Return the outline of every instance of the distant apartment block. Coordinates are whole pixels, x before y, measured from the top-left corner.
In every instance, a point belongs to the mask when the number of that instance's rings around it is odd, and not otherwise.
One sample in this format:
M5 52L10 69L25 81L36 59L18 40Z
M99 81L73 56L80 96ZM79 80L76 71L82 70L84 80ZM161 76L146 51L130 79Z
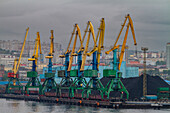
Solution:
M12 51L12 50L16 51L20 51L22 47L23 43L22 41L18 40L0 40L0 48L3 49ZM34 48L34 46L35 42L33 41L26 41L25 47L24 48L24 52L27 52L27 54L29 50L33 50ZM42 50L43 51L47 52L48 51L49 53L50 48L49 44L51 43L47 42L41 42ZM54 50L61 50L61 44L59 43L54 43Z
M5 60L9 58L1 58L3 59L2 63L4 64L5 63L9 64L10 63L14 63L10 61L15 59L13 59L13 55L15 57L19 57L21 49L22 49L23 41L17 40L0 40L0 49L3 49L8 51L9 50L10 52L13 51L12 57L9 55L10 56L9 59L10 60ZM23 53L22 57L24 57L28 59L28 58L32 57L34 49L35 43L34 41L26 41L26 42ZM41 42L41 48L42 52L43 56L42 54L43 57L42 64L45 60L45 62L48 60L44 59L44 57L49 53L50 49L50 42ZM53 60L54 62L58 60L57 58L58 54L61 49L61 47L62 47L60 43L54 43L54 51L55 51Z
M14 60L16 57L12 55L8 55L10 54L6 55L0 55L0 64L7 66L11 66L9 65L13 66L14 62Z

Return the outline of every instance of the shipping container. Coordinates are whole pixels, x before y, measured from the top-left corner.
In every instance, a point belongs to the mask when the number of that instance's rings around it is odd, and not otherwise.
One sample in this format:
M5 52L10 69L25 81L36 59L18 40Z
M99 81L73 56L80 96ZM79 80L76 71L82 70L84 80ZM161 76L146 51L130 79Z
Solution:
M168 87L160 87L156 90L159 91L170 91L170 88Z
M170 88L168 87L160 87L157 89L157 93L158 99L166 99L170 98Z
M19 76L17 73L16 75L13 73L9 72L8 74L8 78L15 78L13 77L18 78Z
M155 95L147 95L144 97L148 100L157 100L157 96Z

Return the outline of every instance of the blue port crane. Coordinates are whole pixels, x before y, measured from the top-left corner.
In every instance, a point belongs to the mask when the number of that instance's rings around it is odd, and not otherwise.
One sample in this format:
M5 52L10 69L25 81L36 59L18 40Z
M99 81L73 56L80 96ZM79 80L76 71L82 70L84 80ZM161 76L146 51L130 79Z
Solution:
M51 42L50 47L50 52L49 53L45 58L49 59L48 68L47 74L46 72L45 75L45 80L42 86L42 89L41 94L44 95L45 94L46 96L46 93L51 92L56 92L56 96L58 92L57 88L58 90L58 85L55 81L55 74L56 73L52 72L52 65L53 67L52 61L54 50L54 39L53 30L51 30L51 34L50 41Z
M32 61L32 71L28 72L27 71L27 76L29 79L29 80L26 86L25 87L25 92L26 94L30 94L30 92L29 88L37 88L39 89L38 93L41 94L41 92L42 86L38 78L38 74L37 70L38 64L37 66L38 62L39 54L40 52L40 58L42 53L41 48L41 44L39 32L37 32L37 39L36 37L35 42L34 51L32 57L28 59L28 61ZM36 93L36 91L32 91L32 93Z

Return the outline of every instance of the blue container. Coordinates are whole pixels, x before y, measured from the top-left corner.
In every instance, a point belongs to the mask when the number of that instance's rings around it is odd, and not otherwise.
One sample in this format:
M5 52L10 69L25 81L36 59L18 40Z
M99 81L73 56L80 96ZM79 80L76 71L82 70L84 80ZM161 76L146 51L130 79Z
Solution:
M147 95L144 97L148 100L157 100L157 96L155 95Z

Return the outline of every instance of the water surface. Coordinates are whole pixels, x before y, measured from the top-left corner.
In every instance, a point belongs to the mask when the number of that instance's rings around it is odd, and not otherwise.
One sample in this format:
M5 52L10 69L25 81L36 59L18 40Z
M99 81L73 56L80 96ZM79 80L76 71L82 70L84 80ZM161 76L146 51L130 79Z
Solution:
M30 101L17 100L7 99L9 100L4 99L0 99L0 113L170 113L170 109L163 109L159 110L149 109L118 109L104 108L99 108L83 106L70 105L60 104L42 103Z

